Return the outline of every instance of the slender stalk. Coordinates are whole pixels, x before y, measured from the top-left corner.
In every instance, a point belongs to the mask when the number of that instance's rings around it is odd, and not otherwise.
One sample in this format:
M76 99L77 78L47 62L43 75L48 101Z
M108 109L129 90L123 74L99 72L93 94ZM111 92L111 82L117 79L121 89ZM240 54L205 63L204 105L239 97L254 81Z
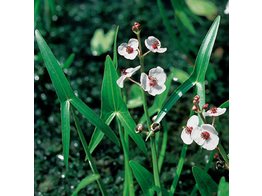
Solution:
M229 160L227 156L227 153L226 152L220 142L218 145L218 149L223 158L226 163L228 168L229 168Z
M70 107L72 112L76 127L81 141L85 151L91 169L94 174L99 174L89 150L89 149L84 136L77 117L75 113L74 107ZM103 196L107 196L108 195L103 182L101 178L100 177L97 181L98 184Z
M163 163L166 150L167 144L167 135L168 137L167 132L168 132L166 119L164 118L163 120L164 130L162 143L161 150L159 155L158 162L159 174L161 171L162 165Z
M185 157L186 155L187 147L189 147L185 144L183 144L183 146L180 157L177 168L176 173L176 174L172 183L170 190L170 196L173 195L174 195L176 188L180 175L182 171L183 166Z
M120 139L122 144L123 152L124 150L125 166L125 184L124 191L123 195L128 195L127 192L129 192L129 196L134 196L133 178L132 175L131 170L129 164L129 156L128 149L126 145L125 140L122 129L121 124L118 118L117 119L116 117L119 130Z
M160 182L159 173L158 166L157 155L156 151L155 140L154 136L152 137L150 137L150 142L152 155L153 167L154 181L156 186L160 188L159 189L158 196L162 196L161 186Z
M161 186L160 181L158 167L157 155L155 143L155 139L153 135L150 139L151 150L152 154L153 167L153 171L155 184L158 188L159 186L159 191L158 196L162 196ZM149 116L147 104L146 97L145 93L142 87L143 86L139 86L141 87L141 91L143 103L144 112L146 116L146 118L148 130L150 133L150 129L151 121ZM140 34L137 34L137 36L139 43L140 54L139 58L141 67L141 73L144 72L144 56L141 56L142 52L142 48L141 43Z

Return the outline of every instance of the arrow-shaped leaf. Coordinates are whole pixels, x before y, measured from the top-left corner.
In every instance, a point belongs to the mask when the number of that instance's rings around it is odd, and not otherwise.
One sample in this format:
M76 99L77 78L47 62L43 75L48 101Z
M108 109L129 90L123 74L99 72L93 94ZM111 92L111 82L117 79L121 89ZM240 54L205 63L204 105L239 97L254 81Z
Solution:
M145 144L141 136L140 135L135 133L135 127L136 125L134 121L131 117L125 103L124 102L121 95L121 91L119 87L116 82L118 78L113 62L109 56L107 56L106 59L105 64L105 68L102 86L102 91L101 93L102 97L101 104L102 102L101 110L102 116L107 118L106 120L116 114L124 127L125 130L144 153L147 154L147 150L145 146ZM89 147L90 149L94 149L94 144L96 144L100 142L102 138L100 137L94 137L94 135L93 134ZM96 133L95 133L95 135L101 135ZM95 130L98 131L100 130Z

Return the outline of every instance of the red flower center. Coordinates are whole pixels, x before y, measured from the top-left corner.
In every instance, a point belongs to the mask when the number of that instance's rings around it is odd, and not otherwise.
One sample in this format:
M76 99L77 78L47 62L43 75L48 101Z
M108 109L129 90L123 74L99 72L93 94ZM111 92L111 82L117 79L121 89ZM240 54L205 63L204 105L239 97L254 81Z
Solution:
M134 49L130 46L127 46L126 51L129 55L130 54L133 53Z
M151 87L155 87L157 84L157 79L153 77L149 76L148 77L149 81L150 80L149 84Z
M206 131L205 131L201 133L201 138L205 140L208 140L210 137L210 133Z
M158 49L159 44L160 45L158 41L155 41L152 46L154 50L155 49Z
M122 69L124 70L121 70L121 73L120 71L121 75L127 75L126 69Z
M217 107L211 107L210 110L212 114L217 113Z
M191 135L193 128L194 127L186 127L185 131L186 133Z

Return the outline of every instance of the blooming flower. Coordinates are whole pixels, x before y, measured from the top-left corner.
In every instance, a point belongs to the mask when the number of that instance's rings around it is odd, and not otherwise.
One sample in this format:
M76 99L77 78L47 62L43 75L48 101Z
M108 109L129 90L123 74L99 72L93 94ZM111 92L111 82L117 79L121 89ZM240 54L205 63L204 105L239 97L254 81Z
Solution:
M185 144L189 145L190 144L193 142L193 138L192 140L191 135L194 129L197 128L198 128L199 120L199 119L197 115L192 115L194 116L191 116L187 122L187 127L182 130L181 134L181 138Z
M123 88L123 83L125 79L130 77L134 74L133 73L140 69L141 66L140 65L134 68L131 68L125 69L121 71L121 75L120 78L116 81L119 87L122 88Z
M226 112L226 108L223 108L211 107L210 110L206 111L208 112L203 112L204 117L205 116L214 117L219 116L225 113Z
M214 127L212 125L206 124L202 124L201 127L195 128L193 133L192 131L191 137L197 144L202 146L205 149L209 150L213 150L217 147L219 140L218 134Z
M122 43L118 48L118 53L123 56L127 59L133 60L139 53L138 47L139 43L137 39L132 38L127 42L129 43Z
M149 36L145 41L145 44L147 48L151 51L155 53L156 52L160 53L164 53L167 49L168 48L161 48L161 43L158 39L153 36Z
M148 91L149 94L154 96L158 94L160 94L165 91L166 88L165 83L167 77L162 68L158 66L157 68L154 68L149 71L149 75L148 75L144 73L141 74L140 81L142 86L145 91Z

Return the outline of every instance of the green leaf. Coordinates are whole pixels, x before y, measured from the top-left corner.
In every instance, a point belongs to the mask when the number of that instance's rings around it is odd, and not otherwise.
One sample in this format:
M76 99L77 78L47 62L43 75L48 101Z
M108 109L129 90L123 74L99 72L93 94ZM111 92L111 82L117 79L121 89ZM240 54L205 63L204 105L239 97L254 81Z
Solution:
M154 178L153 174L149 172L149 171L139 164L133 161L130 161L129 163L133 171L133 173L142 190L143 191L144 195L149 196L153 196L155 191L154 192L155 187Z
M229 182L226 182L225 177L222 177L219 182L217 196L229 196Z
M229 100L225 102L218 107L220 108L225 108L229 107Z
M106 125L104 121L100 120L102 119L100 118L83 102L79 98L75 97L71 99L71 102L77 110L87 118L90 122L91 123L98 128L110 139L117 145L120 146L120 143L117 137L113 131Z
M218 186L210 176L210 175L201 169L195 166L192 169L195 180L198 185L199 191L200 192L202 196L211 196L215 193L217 193L218 187Z
M118 66L117 57L117 38L119 27L120 26L117 26L115 34L114 43L113 57L113 61L116 71Z
M114 37L115 31L116 30L112 29L108 32L105 35L103 29L97 29L94 34L92 38L90 43L91 45L91 49L92 53L94 56L98 56L106 52L110 49L112 44L114 40Z
M156 122L160 122L170 109L171 109L178 99L191 88L195 85L196 85L198 93L199 92L204 92L205 85L204 87L205 74L208 66L211 53L213 48L217 33L219 25L220 20L220 16L218 16L212 25L204 39L198 53L195 64L194 69L192 73L188 79L176 89L165 103L158 115L155 121ZM200 95L200 101L202 105L204 102L204 97ZM150 136L152 132L151 130L146 139L147 140Z
M120 147L120 143L118 139L112 130L106 125L104 121L103 121L84 103L78 98L77 98L69 84L69 83L64 74L57 60L38 30L36 30L35 33L37 42L50 77L52 82L54 86L60 102L61 104L61 112L63 108L62 108L65 104L69 104L69 101L74 105L76 109L86 117L92 124L100 129L114 142ZM66 157L65 156L65 161L67 161ZM64 122L63 120L62 123Z
M215 18L213 17L217 15L217 7L212 1L206 0L186 0L188 7L194 14L207 17L209 20L213 20Z
M173 74L173 78L174 78L178 79L176 81L182 84L183 83L188 79L190 75L186 72L180 69L173 67L171 67L171 73Z
M90 175L83 179L78 185L76 189L72 195L73 196L77 196L78 192L82 189L86 187L86 186L94 181L99 179L100 177L101 176L97 174L93 174L91 175Z
M145 143L140 135L135 133L135 127L136 125L134 121L131 117L125 103L124 102L121 95L121 91L119 86L118 86L116 82L118 78L118 76L114 67L113 61L111 60L110 56L107 56L106 59L105 64L105 68L102 86L101 97L101 111L102 115L100 116L107 120L110 117L114 117L112 116L117 115L122 125L130 136L141 150L147 155L147 150L145 146ZM101 141L101 137L97 138L96 136L92 136L91 143L90 141L89 147L90 149L94 149L94 145L96 145ZM96 135L98 135L97 132Z
M75 55L75 53L72 53L64 63L62 66L62 69L68 69L72 63L74 59Z
M75 95L69 84L69 83L64 74L61 68L52 52L38 30L36 30L35 33L36 39L40 50L47 69L50 76L52 82L55 88L57 94L60 101L61 102L68 100L72 97L76 96Z
M134 108L139 107L143 105L143 102L141 94L141 89L137 84L133 84L131 87L131 99L128 100L127 104L127 108Z
M70 139L70 111L69 113L70 107L70 102L68 101L63 101L65 102L61 102L61 115L62 133L62 138L63 150L63 154L66 168L68 171L68 159L69 155Z

